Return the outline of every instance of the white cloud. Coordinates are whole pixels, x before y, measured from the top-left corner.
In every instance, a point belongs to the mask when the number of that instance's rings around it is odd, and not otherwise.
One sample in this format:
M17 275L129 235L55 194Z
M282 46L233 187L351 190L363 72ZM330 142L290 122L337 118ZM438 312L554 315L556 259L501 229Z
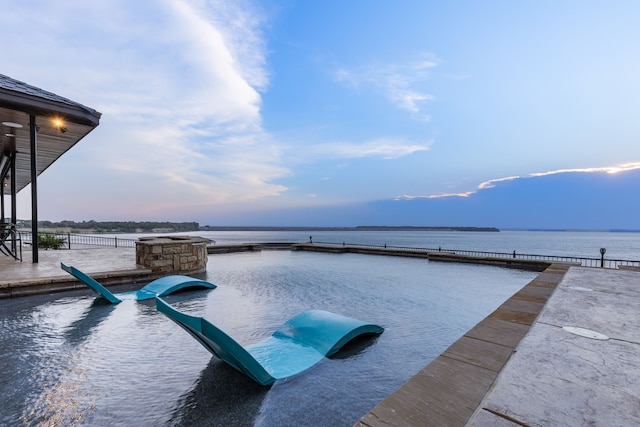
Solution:
M176 204L197 200L209 203L249 200L272 196L286 191L285 187L271 182L289 174L281 159L282 150L262 128L260 91L268 87L269 82L266 70L266 45L262 33L265 17L248 1L167 0L156 2L131 2L123 0L89 2L76 0L53 2L16 2L2 8L9 21L3 24L5 55L12 58L2 73L82 103L103 113L101 125L64 157L92 166L95 176L122 175L137 184L121 190L121 198L135 197L149 205ZM63 172L54 166L49 174L70 183L84 178L74 177L74 167Z
M438 65L438 61L429 54L423 54L421 58L410 62L380 65L369 65L352 69L341 67L334 72L334 79L354 89L370 88L386 97L390 102L400 108L409 112L414 118L425 121L429 120L430 116L424 112L424 104L435 99L432 95L422 88L428 77L430 70Z

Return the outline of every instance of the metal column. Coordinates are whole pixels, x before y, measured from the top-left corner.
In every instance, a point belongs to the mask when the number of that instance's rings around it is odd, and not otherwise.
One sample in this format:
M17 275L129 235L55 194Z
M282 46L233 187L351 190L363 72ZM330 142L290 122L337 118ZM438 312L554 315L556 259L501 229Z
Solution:
M32 212L31 216L32 226L32 263L38 263L38 220L37 187L37 139L36 116L31 114L29 123L30 139L31 173L31 204Z
M16 176L16 162L17 154L15 150L11 154L10 162L11 162L10 170L11 178L11 186L10 190L11 196L11 222L15 224L17 223L17 183L15 178Z

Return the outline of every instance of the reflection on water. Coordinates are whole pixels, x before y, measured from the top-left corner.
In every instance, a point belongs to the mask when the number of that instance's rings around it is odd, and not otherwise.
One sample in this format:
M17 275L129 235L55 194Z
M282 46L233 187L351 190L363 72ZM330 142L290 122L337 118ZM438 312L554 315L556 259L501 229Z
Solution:
M383 335L355 340L330 359L325 359L306 372L278 382L270 388L260 386L213 357L177 325L156 310L154 301L125 301L116 305L104 304L92 296L73 293L0 301L0 402L0 425L253 425L262 426L313 425L350 426L384 397L390 394L471 327L534 277L533 273L491 267L431 263L426 260L350 254L333 255L282 251L211 256L206 279L219 286L213 291L191 291L166 298L182 311L207 318L244 345L266 338L284 321L306 309L324 309L385 326Z
M260 409L263 400L269 389L256 383L244 375L239 375L236 370L220 360L212 358L201 374L195 385L179 400L168 424L174 426L194 426L198 425L217 426L251 426Z
M65 330L63 335L68 342L75 344L79 344L83 341L92 336L92 332L113 310L116 306L102 298L96 298L88 308L80 315L78 319L73 321Z

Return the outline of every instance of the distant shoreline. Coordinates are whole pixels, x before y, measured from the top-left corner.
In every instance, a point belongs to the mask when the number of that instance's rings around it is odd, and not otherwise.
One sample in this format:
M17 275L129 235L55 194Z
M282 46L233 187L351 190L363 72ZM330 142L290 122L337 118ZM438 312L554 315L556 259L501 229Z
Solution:
M200 231L458 231L481 232L499 232L500 230L494 227L453 227L431 226L367 226L345 227L308 227L264 226L201 226Z
M93 220L80 222L70 221L63 221L59 222L43 221L38 222L39 232L50 233L67 233L108 234L119 233L130 234L153 233L151 234L208 231L239 231L304 232L322 231L337 232L388 231L409 231L444 232L498 232L502 231L547 232L595 232L618 233L640 233L640 229L613 228L609 229L593 229L506 227L501 229L494 227L457 226L415 226L407 225L401 226L365 225L349 227L315 226L213 226L209 225L201 226L198 222L106 221L99 222ZM18 230L27 232L32 228L29 220L18 220Z

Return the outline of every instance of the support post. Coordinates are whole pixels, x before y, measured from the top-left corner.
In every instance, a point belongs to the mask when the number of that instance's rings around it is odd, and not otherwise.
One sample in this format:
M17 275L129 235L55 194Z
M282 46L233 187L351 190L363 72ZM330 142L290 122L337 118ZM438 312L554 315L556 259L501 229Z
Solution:
M5 216L5 210L4 189L4 179L3 179L0 174L0 220L4 220Z
M31 114L29 123L30 139L30 149L31 183L31 208L32 212L31 216L32 224L32 263L39 263L38 250L38 214L37 191L37 140L36 117L35 115Z
M15 177L16 177L16 162L17 154L14 149L10 156L10 173L12 178L10 191L11 195L11 222L15 224L17 221L17 185Z

